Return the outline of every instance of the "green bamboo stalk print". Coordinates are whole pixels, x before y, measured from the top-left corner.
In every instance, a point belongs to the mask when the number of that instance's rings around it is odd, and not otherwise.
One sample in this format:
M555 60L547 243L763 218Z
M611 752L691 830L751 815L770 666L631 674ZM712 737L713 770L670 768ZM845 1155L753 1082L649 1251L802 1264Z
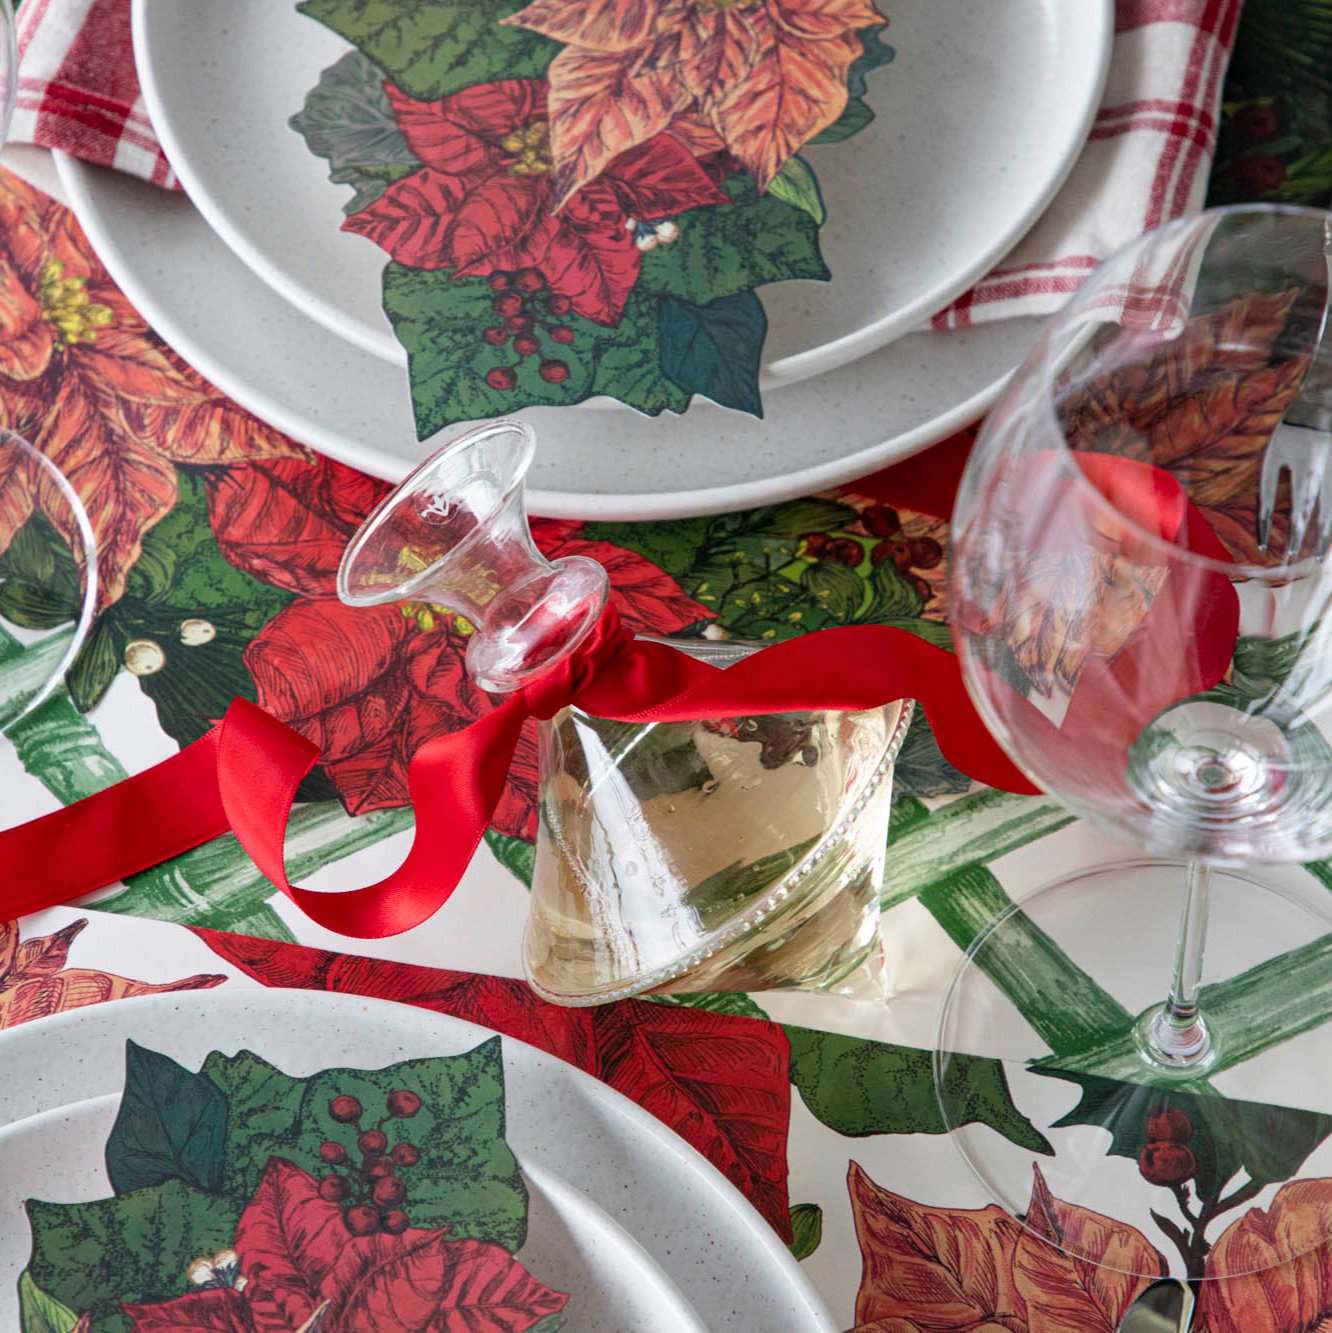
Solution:
M267 916L257 915L276 891L232 836L227 834L149 871L129 878L125 891L98 905L99 910L289 940L292 934L270 908ZM413 826L413 815L409 808L383 810L352 819L337 802L318 802L298 808L293 814L285 843L288 874L297 881L328 865Z
M1224 981L1201 988L1200 1006L1226 1038L1207 1074L1211 1077L1332 1019L1332 934L1276 957ZM1068 1056L1057 1055L1034 1063L1036 1068L1049 1067L1127 1081L1142 1081L1144 1068L1129 1031L1121 1031L1082 1051ZM1190 1085L1190 1092L1206 1091Z
M124 779L127 775L121 764L106 749L99 734L87 717L78 712L62 689L13 725L8 734L26 771L36 777L64 804L71 804Z
M62 630L47 636L34 644L25 646L6 631L0 629L0 709L0 719L15 717L47 683L58 668L72 640L74 630Z
M128 879L122 892L97 903L98 910L255 934L286 940L295 938L268 903L275 891L232 836L228 835ZM70 804L126 778L126 770L106 748L92 720L76 710L63 689L11 726L8 735L23 766L64 804ZM301 878L411 826L413 817L409 809L388 810L353 819L335 802L319 802L302 807L293 813L286 844L288 866L293 878ZM61 657L68 638L63 638L58 652L48 646L56 636L26 647L0 627L0 714L7 710L7 700L21 700Z
M1125 1030L1132 1020L1127 1011L1068 958L1053 940L1022 914L1011 919L1009 945L1002 951L989 951L985 956L985 971L1057 1056L1077 1052ZM921 893L919 898L960 949L967 950L980 932L1013 904L996 878L984 865L974 864L946 875Z
M914 897L949 874L977 863L987 863L1070 824L1074 817L1050 798L1019 796L988 788L962 797L924 819L900 820L906 827L900 837L891 829L882 902L883 910Z

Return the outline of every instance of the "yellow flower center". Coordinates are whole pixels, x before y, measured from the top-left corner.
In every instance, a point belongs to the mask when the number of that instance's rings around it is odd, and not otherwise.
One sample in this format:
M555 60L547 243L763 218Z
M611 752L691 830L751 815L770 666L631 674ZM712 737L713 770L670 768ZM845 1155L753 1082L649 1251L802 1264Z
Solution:
M514 130L500 140L500 147L506 152L514 155L515 160L508 167L510 174L520 176L546 174L552 169L552 162L549 141L549 125L543 122L537 122Z
M66 345L97 342L97 328L111 325L114 317L112 308L91 301L85 288L86 278L81 275L66 277L64 261L52 259L44 263L39 275L38 298L42 307L43 317L55 330L60 341Z

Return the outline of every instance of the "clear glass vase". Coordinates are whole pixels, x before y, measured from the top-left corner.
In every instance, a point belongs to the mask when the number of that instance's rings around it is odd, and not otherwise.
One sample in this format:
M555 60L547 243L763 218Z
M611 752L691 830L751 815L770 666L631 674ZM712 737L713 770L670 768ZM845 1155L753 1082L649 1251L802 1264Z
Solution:
M809 989L862 997L882 997L885 982L878 928L894 761L909 725L911 702L897 701L859 712L818 711L651 724L609 721L570 707L540 725L540 819L523 962L537 993L560 1004L587 1005L651 991ZM549 670L587 638L606 603L607 580L601 567L580 556L550 563L535 549L523 513L521 484L535 445L529 427L498 421L457 438L385 499L350 543L339 576L339 595L354 606L411 598L435 603L466 616L476 630L468 641L467 670L488 691L515 690ZM760 650L758 645L702 640L659 640L722 667Z
M649 991L811 989L861 997L882 996L885 982L878 929L894 759L906 732L912 705L897 703L858 712L819 711L647 725L611 722L568 708L542 727L540 824L523 963L537 992L561 1003L592 1004Z

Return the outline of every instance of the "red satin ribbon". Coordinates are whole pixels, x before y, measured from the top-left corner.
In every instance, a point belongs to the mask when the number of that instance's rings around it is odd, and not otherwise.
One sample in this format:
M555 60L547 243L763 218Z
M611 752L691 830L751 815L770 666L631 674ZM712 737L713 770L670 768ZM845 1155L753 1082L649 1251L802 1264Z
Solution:
M285 874L283 841L297 787L319 758L316 747L256 705L236 699L221 723L178 755L85 800L0 834L0 912L10 918L57 904L125 878L230 830L268 878L316 923L346 936L378 939L424 922L447 900L468 866L502 792L521 729L529 718L549 718L570 704L602 718L636 722L681 721L827 709L855 711L910 697L922 703L944 756L957 768L988 785L1020 793L1036 791L984 728L964 689L957 657L901 629L868 625L833 628L783 642L721 670L662 644L636 641L610 607L590 636L567 660L469 726L425 743L412 759L408 782L417 818L414 842L403 864L381 882L350 892L320 893L292 885ZM1144 465L1109 459L1084 464L1083 471L1125 516L1172 539L1186 523L1189 547L1224 559L1224 551L1172 478ZM1166 685L1162 704L1215 683L1230 661L1237 624L1235 594L1223 574L1183 583L1158 601L1197 631L1184 690ZM1159 649L1153 635L1139 634L1114 661L1089 666L1058 739L1074 756L1084 744L1096 747L1108 704ZM1024 726L1052 728L1046 718L1023 717ZM1015 694L1024 713L1035 711Z
M570 703L598 716L625 721L678 721L818 709L859 710L908 696L920 700L949 762L988 785L1026 793L1036 791L1007 759L974 712L965 694L956 657L904 630L873 625L835 628L777 644L722 671L667 646L633 639L610 607L592 634L567 660L470 726L426 742L412 759L408 782L417 817L414 842L402 866L379 883L344 893L320 893L291 885L285 873L282 842L298 785L319 757L315 746L247 700L235 700L221 723L176 756L87 799L0 835L0 860L7 881L0 906L9 917L61 903L153 865L231 830L265 875L319 925L348 936L373 939L405 931L427 919L447 900L469 863L503 789L520 730L528 717L549 718Z

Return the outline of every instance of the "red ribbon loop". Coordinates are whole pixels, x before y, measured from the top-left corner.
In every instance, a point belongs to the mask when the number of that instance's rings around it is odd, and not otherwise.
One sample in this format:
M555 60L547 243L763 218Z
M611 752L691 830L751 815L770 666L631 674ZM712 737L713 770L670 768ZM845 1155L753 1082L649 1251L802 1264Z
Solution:
M408 779L417 818L414 842L402 866L378 883L349 892L319 893L290 884L283 861L283 842L297 788L318 758L315 746L246 700L234 700L223 722L178 755L93 797L0 835L0 862L6 878L0 906L9 917L63 902L163 861L231 829L263 873L316 923L343 935L369 939L393 935L422 923L447 901L464 874L501 796L522 727L532 718L550 718L570 704L607 719L646 723L821 710L857 711L912 697L922 704L944 757L963 772L991 786L1027 794L1037 790L1010 761L971 707L956 656L905 630L872 624L832 628L774 645L722 671L664 644L634 640L610 607L588 637L567 659L467 727L424 743L413 758ZM1198 607L1200 643L1186 692L1213 684L1230 660L1237 625L1233 590L1223 574L1214 574L1187 605ZM1124 466L1121 460L1103 468L1154 513L1189 519L1192 548L1223 552L1172 478L1142 465ZM1132 651L1088 679L1138 668ZM1097 731L1091 726L1064 729L1074 751ZM1098 687L1086 691L1078 706L1095 723Z

